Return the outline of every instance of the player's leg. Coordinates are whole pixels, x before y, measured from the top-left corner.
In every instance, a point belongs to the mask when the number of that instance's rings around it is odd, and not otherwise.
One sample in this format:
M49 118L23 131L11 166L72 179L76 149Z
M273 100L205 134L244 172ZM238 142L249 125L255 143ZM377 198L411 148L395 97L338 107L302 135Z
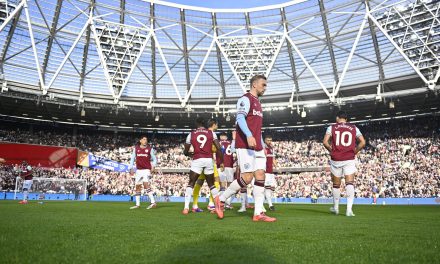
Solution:
M142 185L141 183L139 184L136 183L135 186L135 206L130 207L130 209L136 209L140 207L140 198L142 189Z
M217 169L216 165L213 161L213 170L214 184L216 188L220 190L220 184L219 173ZM215 210L214 198L211 193L209 197L209 199L208 210L212 211Z
M220 194L221 194L225 191L228 186L227 181L227 172L225 167L225 170L220 172L219 171L220 188ZM228 198L225 203L225 209L230 209L230 204L231 198Z
M27 198L28 200L28 192L29 188L28 183L30 181L24 180L22 191L23 195L23 197L22 201L19 202L19 204L24 204L28 203Z
M275 209L272 203L272 191L274 183L273 182L273 174L266 173L266 177L264 185L265 185L265 190L264 195L265 193L265 200L267 201L270 210L275 210Z
M151 171L147 169L146 170L142 170L143 176L143 186L146 193L149 197L150 201L150 205L145 209L149 209L156 208L156 202L154 196L154 194L152 190L150 181L151 175Z
M135 175L135 206L130 207L130 209L136 209L140 207L140 201L142 189L143 179L144 175L142 172L142 170L136 170Z
M346 216L355 216L353 213L352 208L354 200L354 196L355 192L354 187L354 174L350 174L352 175L346 175L345 178L346 191L347 199L347 205Z
M29 190L31 189L33 181L31 180L25 180L24 184L23 193L23 199L24 203L27 203L28 202Z
M343 170L341 166L343 164L339 161L335 161L331 160L330 163L330 172L331 170L333 189L332 188L333 196L333 205L330 209L331 212L337 215L339 214L339 206L341 191L340 193L341 178L343 175Z
M153 192L151 186L152 185L148 182L144 182L143 185L144 189L149 197L150 201L150 205L145 209L151 209L156 208L157 205L156 204Z
M347 207L346 216L355 216L353 213L352 208L354 200L355 193L354 184L354 178L356 171L356 165L354 160L352 161L348 161L346 165L344 166L343 171L345 176L345 180L347 199Z
M255 163L254 167L255 171L254 176L255 174L254 191L253 189L255 204L253 221L257 221L272 222L276 221L276 218L265 216L264 209L263 205L265 197L264 193L265 187L264 189L265 178L266 158L263 150L259 151L255 151Z
M220 195L220 201L223 203L230 197L238 192L242 188L246 187L250 183L253 178L253 172L254 162L255 162L253 158L254 154L254 150L242 149L238 149L236 150L238 162L240 169L240 174L239 178L233 181L230 186L226 189L224 193Z
M188 214L189 212L189 206L191 199L191 197L193 193L193 189L197 180L200 175L200 174L196 172L191 170L189 176L189 181L186 189L185 196L185 201L184 210L181 212L184 214Z
M202 187L205 180L205 176L202 172L198 178L194 187L193 194L193 211L200 212L204 211L198 208L198 202L200 194L201 187Z
M225 168L224 172L225 189L233 182L234 178L234 172L233 168ZM236 194L234 194L225 201L227 202L225 202L227 206L226 208L229 209L233 209L232 202Z
M246 211L247 197L247 187L243 188L241 188L240 191L240 196L241 206L239 210L237 211L240 212L244 212Z

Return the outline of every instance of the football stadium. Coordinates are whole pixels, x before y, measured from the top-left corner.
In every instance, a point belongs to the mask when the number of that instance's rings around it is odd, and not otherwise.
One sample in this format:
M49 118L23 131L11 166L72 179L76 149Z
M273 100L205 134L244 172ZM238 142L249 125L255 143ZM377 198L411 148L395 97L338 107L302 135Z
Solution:
M264 1L132 0L0 0L0 263L439 263L440 256L440 0L270 0Z

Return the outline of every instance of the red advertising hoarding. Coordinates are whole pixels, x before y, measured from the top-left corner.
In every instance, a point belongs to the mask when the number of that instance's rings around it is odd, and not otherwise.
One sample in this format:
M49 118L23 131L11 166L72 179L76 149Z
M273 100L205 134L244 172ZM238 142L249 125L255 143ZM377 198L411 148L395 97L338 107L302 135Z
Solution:
M0 158L6 159L6 164L16 164L20 163L24 160L33 166L50 167L57 167L72 168L76 166L78 150L75 148L48 146L14 143L0 142Z

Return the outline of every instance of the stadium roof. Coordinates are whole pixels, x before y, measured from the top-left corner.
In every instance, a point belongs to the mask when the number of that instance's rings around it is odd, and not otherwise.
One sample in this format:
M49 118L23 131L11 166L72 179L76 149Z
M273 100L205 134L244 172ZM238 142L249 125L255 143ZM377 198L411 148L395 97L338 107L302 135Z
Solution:
M306 112L308 122L320 122L331 118L332 109L354 105L359 106L358 115L364 117L377 110L377 105L388 105L392 101L400 111L431 111L439 102L437 95L440 59L440 22L437 15L440 5L439 1L340 1L297 0L269 6L244 9L216 9L188 6L161 1L125 0L59 0L55 2L47 0L9 0L0 5L0 66L2 86L0 114L17 115L21 114L60 118L89 122L138 124L142 122L149 122L147 117L165 116L159 122L166 127L181 126L185 116L192 117L197 114L216 115L226 118L234 113L235 102L248 87L248 79L255 74L268 75L269 86L263 100L266 116L276 115L277 119L265 121L267 126L289 124L293 116ZM68 109L61 113L54 110L40 111L41 103L48 108ZM81 117L82 108L87 115Z

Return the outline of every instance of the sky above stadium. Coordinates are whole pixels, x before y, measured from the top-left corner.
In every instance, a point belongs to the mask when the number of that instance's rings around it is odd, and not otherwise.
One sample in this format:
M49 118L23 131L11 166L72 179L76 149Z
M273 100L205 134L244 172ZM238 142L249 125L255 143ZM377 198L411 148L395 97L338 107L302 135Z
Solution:
M263 6L278 4L290 1L288 0L232 0L220 0L222 1L214 0L165 0L165 1L174 3L187 5L194 6L210 8L247 8Z

